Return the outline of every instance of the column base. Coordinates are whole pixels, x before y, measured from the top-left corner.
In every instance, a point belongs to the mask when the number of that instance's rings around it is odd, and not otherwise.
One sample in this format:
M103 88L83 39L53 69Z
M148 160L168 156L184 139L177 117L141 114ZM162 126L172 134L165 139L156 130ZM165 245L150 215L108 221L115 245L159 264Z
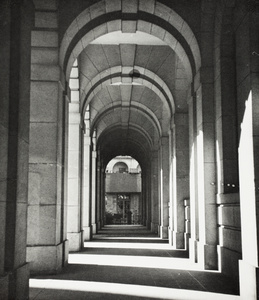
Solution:
M204 244L200 242L197 242L198 250L198 263L201 264L202 267L207 270L218 270L218 259L217 246L215 245L210 245Z
M4 277L0 277L0 299L4 300L11 299L29 299L29 279L30 275L29 264L25 264L17 269L10 272L5 276Z
M155 233L158 233L159 232L159 228L160 226L158 224L151 222L151 231Z
M221 246L218 246L219 258L219 270L223 273L233 278L234 278L235 282L239 280L239 261L240 261L242 257L241 253L236 252Z
M30 264L30 270L31 274L55 274L61 271L62 267L66 265L68 260L68 241L66 240L58 245L32 246L27 246L27 260Z
M169 245L172 246L173 246L173 229L172 231L169 227L168 231L168 235Z
M163 239L168 239L168 227L160 226L160 237Z
M259 269L252 265L240 259L239 264L239 277L240 293L241 299L258 299L259 293L258 289L259 281Z
M92 234L96 234L97 232L97 225L98 224L94 223L91 225L92 229Z
M81 250L82 243L82 239L83 233L82 231L80 232L69 232L68 231L67 236L69 243L69 251L73 252Z
M176 249L185 249L184 240L184 233L180 232L173 231L172 233L173 237L172 235L173 241L173 248Z
M190 238L189 241L189 253L190 261L193 263L197 263L198 261L198 252L197 245L198 241L194 239Z
M188 252L189 248L189 243L190 237L190 233L184 233L184 240L185 250L187 250Z
M97 224L97 231L101 229L102 225L101 226L101 221L98 221Z
M151 231L151 224L149 220L146 220L145 223L147 225L145 225L149 231L150 229Z
M86 226L88 227L83 227L83 237L82 241L85 242L83 241L87 241L91 240L92 236L91 228L92 229L90 226Z

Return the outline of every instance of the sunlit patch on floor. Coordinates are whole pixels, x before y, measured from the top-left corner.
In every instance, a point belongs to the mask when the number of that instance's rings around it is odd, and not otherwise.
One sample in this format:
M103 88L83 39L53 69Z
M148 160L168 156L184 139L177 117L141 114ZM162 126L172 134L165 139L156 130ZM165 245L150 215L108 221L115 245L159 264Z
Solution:
M65 290L87 292L105 293L123 295L141 297L147 297L156 299L185 300L209 300L235 300L240 299L239 296L228 295L212 293L195 291L175 289L166 288L150 286L146 286L127 284L110 283L100 282L86 281L64 280L36 279L30 279L30 288L48 289L61 290Z
M79 254L69 254L69 263L72 264L98 265L107 266L121 266L128 267L151 268L169 269L190 270L195 270L193 271L204 270L197 264L192 264L189 260L169 257L157 257L121 255L117 255ZM218 272L216 271L209 271L212 272Z
M172 246L171 246L168 244L148 243L141 243L115 242L109 243L111 242L100 241L102 242L85 242L84 245L85 248L112 248L131 249L149 249L153 250L157 249L162 250L172 250ZM177 250L180 251L186 251L184 250Z

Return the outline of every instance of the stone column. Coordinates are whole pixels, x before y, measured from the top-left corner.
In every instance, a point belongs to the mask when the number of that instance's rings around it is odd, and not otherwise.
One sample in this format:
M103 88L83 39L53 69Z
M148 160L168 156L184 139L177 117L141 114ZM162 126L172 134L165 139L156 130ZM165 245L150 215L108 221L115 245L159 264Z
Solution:
M152 154L151 171L151 177L152 175L151 182L152 182L151 187L151 231L157 233L158 233L159 219L159 194L158 187L159 189L158 183L159 179L158 170L158 151L154 151Z
M202 1L202 10L201 17L202 21L201 44L201 68L196 74L194 90L196 94L196 103L197 121L196 125L197 133L197 163L198 203L199 225L198 260L199 263L207 269L218 269L217 247L218 241L217 218L216 193L216 165L215 150L216 146L215 139L215 114L214 91L214 61L213 57L214 41L214 20L216 3L212 1Z
M242 41L242 46L237 51L237 91L238 109L238 124L240 124L239 151L239 167L240 189L241 223L242 245L242 259L239 263L240 279L240 294L243 299L258 299L259 295L258 287L259 283L259 204L259 159L258 155L259 147L259 118L258 114L259 110L259 58L258 53L252 52L254 49L258 49L259 41L258 33L259 19L258 12L254 6L254 13L249 13L243 18L236 34L236 40L238 44Z
M188 114L175 114L174 119L175 124L173 128L173 166L176 168L173 172L174 176L173 183L173 224L174 222L173 229L172 244L175 249L181 249L185 248L184 234L185 228L184 200L189 198L189 145L188 122Z
M147 217L146 202L147 197L146 188L146 181L145 177L147 176L145 174L142 170L141 177L141 195L139 199L140 202L141 200L141 206L139 206L139 215L141 215L141 220L140 218L138 219L142 225L146 226L147 225L146 221Z
M96 214L97 222L96 220L97 225L97 229L100 229L101 227L101 208L102 210L101 203L101 163L100 154L100 150L98 150L97 153L98 153L97 157L97 161L96 178Z
M10 1L0 1L0 34L1 40L0 55L1 59L0 80L0 154L1 161L0 166L0 238L0 299L28 299L29 293L29 266L26 262L27 215L28 189L29 126L30 90L29 92L30 80L30 61L31 57L30 50L31 30L33 27L33 19L34 11L32 1L15 1L15 5Z
M139 216L141 213L141 224L146 225L146 208L145 210L146 204L146 196L147 198L146 191L146 184L142 176L141 192L141 194L139 198L139 201L141 201L141 205L139 205ZM142 171L142 175L143 177L144 175L144 174Z
M173 239L174 221L174 212L173 195L175 183L174 182L176 177L175 174L175 165L174 167L175 160L173 159L175 150L174 149L175 145L174 130L174 124L172 124L169 133L169 183L169 202L168 206L169 212L169 226L168 235L169 243L172 247L173 243Z
M198 205L199 227L198 258L198 262L202 264L207 269L218 269L217 250L217 243L218 239L217 226L216 188L215 184L216 180L215 148L214 114L213 104L209 102L213 97L213 84L203 84L197 91L197 163Z
M94 136L92 138L92 172L91 190L91 206L92 210L91 215L92 229L92 233L95 234L97 233L97 229L96 212L97 214L96 208L97 210L96 201L97 203L96 194L96 185L97 181L96 166L97 150L96 152L96 136L94 132Z
M198 194L197 171L197 140L196 117L197 119L196 112L196 94L191 95L191 91L189 91L189 99L188 103L189 109L188 108L189 114L189 152L190 172L189 170L190 178L189 177L190 182L190 228L191 234L189 242L189 252L190 258L192 262L197 262L197 242L199 238L199 234L198 229L199 231L198 207Z
M64 87L67 85L62 80L61 70L58 64L58 57L59 53L58 42L58 13L57 1L35 1L35 28L31 34L31 84L30 125L29 171L28 218L27 259L30 264L31 273L54 273L60 270L67 260L67 243L65 239L64 228L64 220L65 216L64 211L64 166L65 146L63 142L65 134L64 130L67 105L64 98Z
M100 227L101 229L104 225L105 207L105 171L104 166L102 161L101 166L101 189L100 206Z
M69 119L68 138L69 136L68 145L68 165L67 198L67 235L69 242L69 251L80 251L82 242L81 217L81 200L80 183L81 179L80 176L81 166L80 168L81 160L80 148L81 130L80 120L79 105L79 101L75 102L71 102L69 105Z
M142 179L144 183L145 193L143 196L143 204L142 208L143 218L143 225L147 226L148 229L152 228L151 227L151 193L152 195L151 186L152 186L151 181L151 171L149 165L148 167L147 165L146 170L142 171Z
M147 217L146 216L147 228L149 229L151 228L151 224L152 206L152 181L151 166L149 166L147 176L147 187L146 191L147 191L146 205Z
M161 139L159 142L158 156L158 160L157 162L158 166L157 173L158 179L157 183L158 197L157 202L158 200L158 205L157 209L158 215L158 229L159 237L161 237L161 228L162 210L162 203L161 203L163 195L162 194L162 152Z
M242 257L241 242L240 207L239 199L238 156L238 131L237 127L236 70L235 62L236 56L235 29L233 25L234 21L235 2L222 4L221 10L218 10L217 22L215 26L215 86L216 146L217 170L217 193L218 215L219 247L219 264L223 273L227 274L238 281L238 260Z
M83 145L84 143L83 152L83 177L82 182L83 180L82 199L82 215L83 235L83 241L86 241L91 239L91 165L90 161L91 153L91 139L89 135L89 130L86 130L86 131L83 138ZM85 120L86 126L86 128L89 128L89 120Z
M161 180L161 218L160 233L160 237L166 239L168 238L169 216L169 137L165 136L164 135L161 139L161 174L160 172Z

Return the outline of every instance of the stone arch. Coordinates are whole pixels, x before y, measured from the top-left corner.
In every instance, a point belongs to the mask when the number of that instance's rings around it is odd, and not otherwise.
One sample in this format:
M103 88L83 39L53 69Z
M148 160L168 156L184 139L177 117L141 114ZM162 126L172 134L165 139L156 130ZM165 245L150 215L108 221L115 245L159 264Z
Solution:
M125 30L133 32L137 30L156 36L161 39L174 50L183 62L189 76L190 83L200 67L201 63L199 46L195 36L188 24L173 10L162 4L154 0L142 1L135 1L125 0L119 1L103 0L83 10L70 25L63 37L60 48L60 65L63 69L68 79L74 61L86 46L96 38L107 33L120 30L125 32Z
M124 78L128 78L132 76L127 72L128 68L122 68L120 73L120 66L116 66L104 71L91 80L85 88L84 88L80 102L82 102L83 109L82 110L84 114L85 109L89 104L92 98L96 93L100 89L117 81L123 82ZM132 77L132 84L141 84L148 87L154 91L158 95L162 101L167 107L170 112L171 116L174 114L175 109L173 96L170 90L165 82L158 76L153 72L145 68L138 66L133 67L140 72L140 77ZM105 77L106 72L109 71L109 75Z
M152 112L149 111L149 112L141 110L138 106L135 106L132 102L131 109L132 111L137 113L143 116L144 117L145 116L155 130L155 133L156 131L158 137L161 137L162 133L162 130L160 125L157 119ZM108 108L106 107L98 114L93 122L92 126L92 130L94 129L96 124L101 120L103 119L105 115L109 114L109 113L121 108L121 105L117 106L118 105L113 105Z
M153 140L149 133L144 128L137 124L130 124L130 128L133 129L138 132L142 134L142 136L144 136L151 149L155 147L155 146L158 142L158 140L159 136L157 134L157 139ZM102 135L104 131L109 130L112 128L114 128L118 127L118 123L114 124L109 124L104 130L97 132L97 139Z
M162 134L162 130L161 125L158 119L154 113L154 112L149 109L143 105L137 102L133 102L135 101L131 102L131 107L133 110L134 111L138 112L138 110L140 114L146 114L148 118L154 127L157 131L159 136L163 135ZM115 104L110 104L102 108L95 117L95 118L92 123L92 130L94 129L96 124L97 124L99 119L107 112L115 109L121 107L121 104L119 103L113 103Z
M140 141L135 141L136 145L138 143L139 147L146 153L147 150L151 150L154 146L154 144L151 138L145 130L139 126L135 124L131 124L130 129L131 131L135 132L140 136L142 137L145 142L145 145L140 143L138 142ZM102 141L107 132L110 134L114 132L120 130L124 130L117 124L113 124L111 125L106 127L104 131L99 134L101 135L97 136L97 147L99 147L100 141ZM144 146L147 145L147 148Z
M174 112L174 106L173 97L171 92L164 81L155 74L149 70L150 76L154 77L154 79L144 75L139 78L132 78L132 82L137 84L139 83L152 90L161 100L163 104L162 117L158 122L156 121L159 132L166 134L168 130L169 123L171 119ZM95 78L90 82L84 90L83 95L81 98L82 112L82 119L84 119L84 114L86 109L93 99L98 92L103 88L117 81L122 82L126 74L121 74L116 72L111 74L106 78L102 78L102 75L106 73L106 70L99 75L95 77L101 77L101 79L96 82L97 79ZM139 107L143 111L149 111L149 114L154 115L148 108L145 108L140 104L136 102L135 105ZM128 73L126 77L129 77ZM115 68L112 70L116 70ZM141 69L145 70L144 68Z

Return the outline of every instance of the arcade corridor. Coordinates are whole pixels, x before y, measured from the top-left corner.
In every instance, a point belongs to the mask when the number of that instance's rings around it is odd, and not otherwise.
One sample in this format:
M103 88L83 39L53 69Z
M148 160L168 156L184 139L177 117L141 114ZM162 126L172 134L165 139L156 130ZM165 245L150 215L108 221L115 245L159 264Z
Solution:
M53 298L84 297L88 292L93 299L106 291L107 297L116 297L117 291L125 299L138 296L169 299L172 293L176 299L225 299L256 300L259 296L259 24L259 0L1 0L0 5L0 228L0 300L29 299ZM106 168L112 160L127 157L137 161L135 167L126 166L119 160L118 171L113 174ZM106 226L109 217L112 224L118 223L121 227ZM44 291L42 284L55 284ZM62 291L55 293L58 284Z

